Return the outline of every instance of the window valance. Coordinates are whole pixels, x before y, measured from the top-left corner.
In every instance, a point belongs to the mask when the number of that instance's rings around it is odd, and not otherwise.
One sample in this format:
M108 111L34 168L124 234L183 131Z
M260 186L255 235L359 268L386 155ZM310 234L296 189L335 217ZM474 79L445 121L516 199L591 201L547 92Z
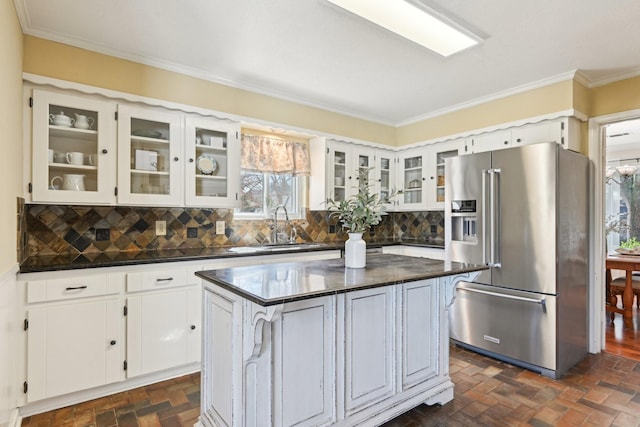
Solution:
M308 145L300 142L289 141L271 137L250 135L243 134L241 144L241 168L245 170L257 172L277 174L310 175L310 165Z

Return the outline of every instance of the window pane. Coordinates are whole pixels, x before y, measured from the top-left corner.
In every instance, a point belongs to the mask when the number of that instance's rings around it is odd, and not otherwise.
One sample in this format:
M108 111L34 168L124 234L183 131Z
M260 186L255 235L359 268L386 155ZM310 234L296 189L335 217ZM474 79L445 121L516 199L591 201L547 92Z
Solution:
M241 171L241 205L239 211L246 213L260 213L264 212L264 174L260 173L247 172Z
M267 174L267 188L266 201L267 205L270 210L274 209L276 206L284 204L287 209L291 213L297 211L295 194L294 178L290 175L277 175Z

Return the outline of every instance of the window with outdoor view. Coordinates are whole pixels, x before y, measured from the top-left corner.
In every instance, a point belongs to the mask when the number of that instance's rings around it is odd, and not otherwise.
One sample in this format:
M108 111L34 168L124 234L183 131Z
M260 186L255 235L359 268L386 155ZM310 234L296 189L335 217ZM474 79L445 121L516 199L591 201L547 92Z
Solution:
M291 218L300 215L302 186L306 183L304 176L308 175L310 170L307 144L300 142L271 137L248 135L243 134L241 144L241 183L240 207L236 209L236 215L240 217L261 219L271 217L275 208L281 205L285 206Z

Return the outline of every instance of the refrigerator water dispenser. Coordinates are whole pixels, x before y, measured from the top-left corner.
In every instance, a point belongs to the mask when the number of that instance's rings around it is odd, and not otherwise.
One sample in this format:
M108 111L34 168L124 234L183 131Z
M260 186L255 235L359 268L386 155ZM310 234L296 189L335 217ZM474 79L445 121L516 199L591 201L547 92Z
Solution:
M476 200L455 200L451 202L451 241L472 242L477 242L477 227L476 204Z

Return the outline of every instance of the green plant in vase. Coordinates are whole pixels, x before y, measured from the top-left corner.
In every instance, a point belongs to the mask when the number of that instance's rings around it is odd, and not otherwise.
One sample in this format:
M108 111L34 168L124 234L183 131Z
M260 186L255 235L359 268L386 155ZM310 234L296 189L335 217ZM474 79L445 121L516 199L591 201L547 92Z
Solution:
M394 190L385 198L376 193L372 193L369 178L369 173L374 168L358 168L358 192L350 197L339 201L329 198L326 203L331 217L337 217L343 229L349 230L349 239L345 244L345 266L351 268L363 268L366 263L366 244L362 239L362 234L373 225L379 224L386 211L386 204L402 192Z

